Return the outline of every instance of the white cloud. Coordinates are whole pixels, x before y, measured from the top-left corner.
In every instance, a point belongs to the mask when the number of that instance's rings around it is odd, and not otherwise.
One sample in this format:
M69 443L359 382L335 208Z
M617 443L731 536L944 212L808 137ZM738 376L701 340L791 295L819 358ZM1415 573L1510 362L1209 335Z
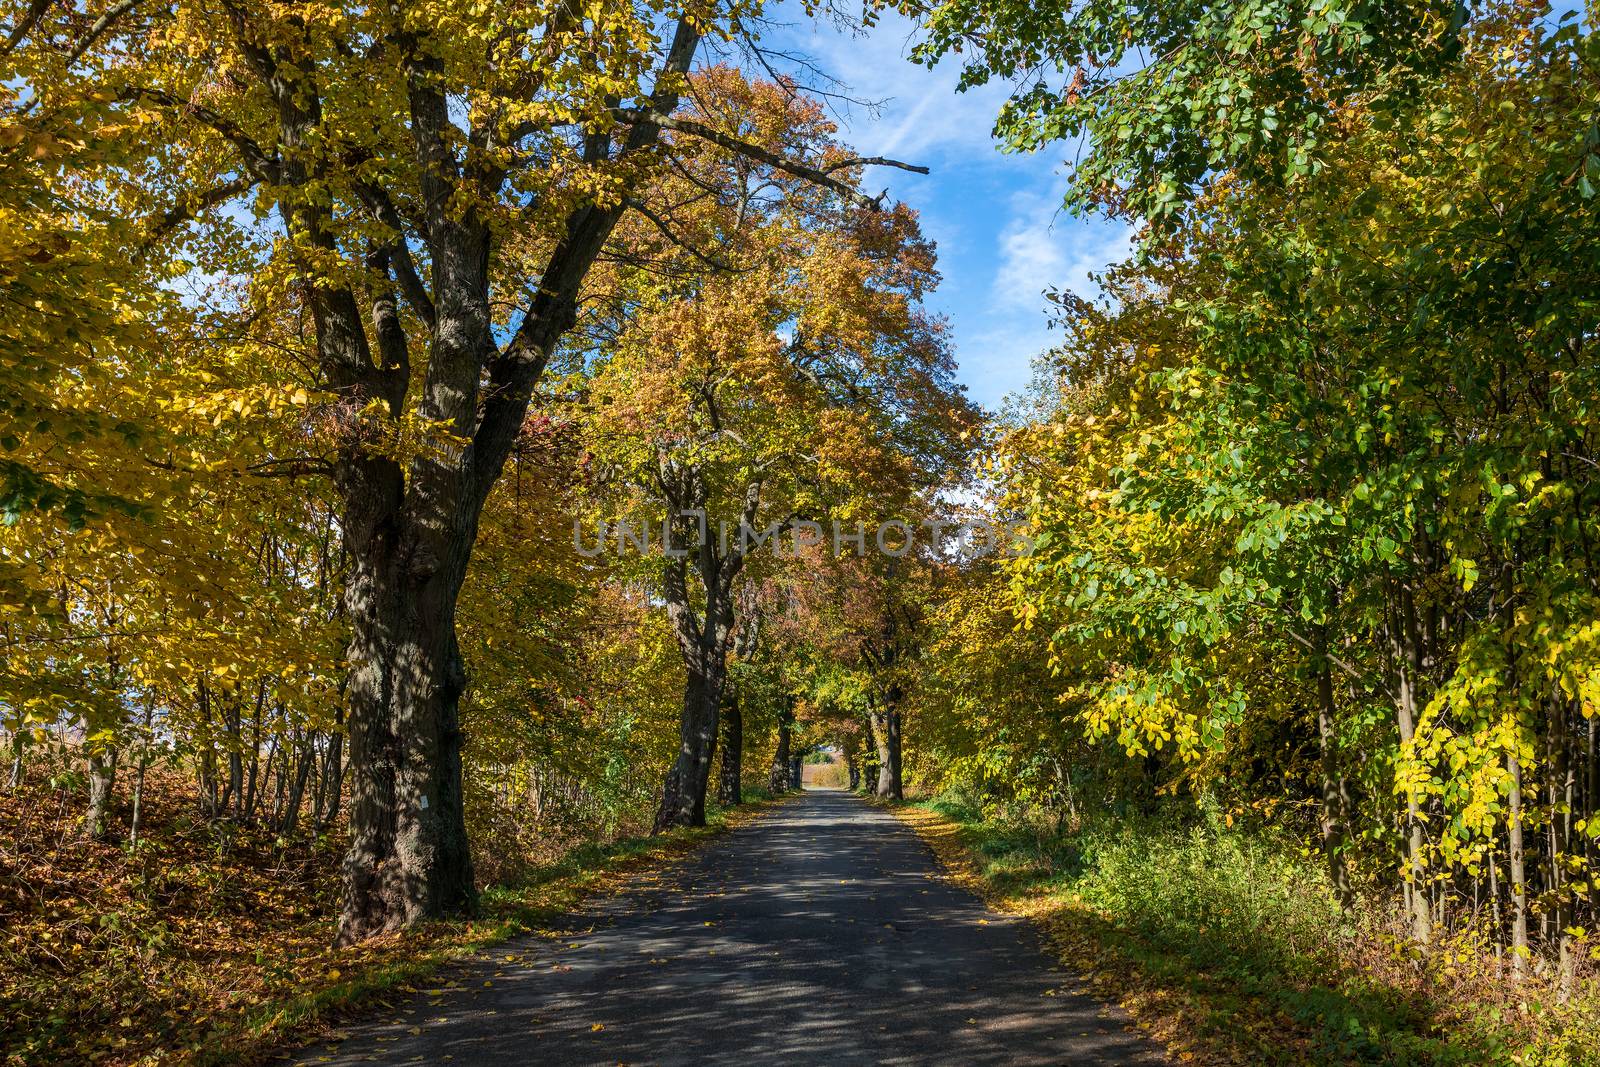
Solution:
M1122 225L1080 220L1059 211L1065 182L1057 172L1062 154L1048 149L1039 155L1006 155L997 150L990 131L1009 87L998 83L957 94L958 64L949 61L931 70L909 62L914 25L902 16L888 16L863 36L850 36L800 14L797 5L784 4L794 26L771 34L771 44L807 55L851 97L880 104L878 108L835 106L842 139L863 153L889 156L931 167L929 177L878 167L865 180L872 193L884 187L922 212L923 231L937 242L945 281L929 304L951 317L961 378L978 402L993 406L1028 382L1032 358L1052 345L1043 290L1064 287L1092 296L1089 274L1127 256L1128 232Z
M1024 190L1012 198L1012 215L998 235L997 265L993 281L993 296L1000 305L1014 309L1038 309L1046 306L1041 294L1048 288L1069 290L1090 298L1099 290L1091 275L1127 258L1132 248L1133 229L1124 224L1103 220L1085 220L1066 214L1061 208L1063 190L1053 181L1049 188Z
M1004 159L996 154L989 131L1006 93L1000 84L957 94L958 66L948 61L932 69L912 63L908 58L914 41L915 23L899 14L886 13L877 25L860 37L843 33L812 19L780 35L780 42L812 56L821 70L841 83L846 96L878 106L840 106L837 117L847 139L866 154L894 155L914 163L933 164L952 159L968 161L976 157L1004 165Z

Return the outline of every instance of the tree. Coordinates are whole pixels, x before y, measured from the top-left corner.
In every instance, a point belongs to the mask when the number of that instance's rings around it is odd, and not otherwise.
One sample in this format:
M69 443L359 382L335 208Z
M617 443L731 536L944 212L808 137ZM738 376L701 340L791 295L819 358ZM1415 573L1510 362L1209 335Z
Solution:
M736 583L756 549L792 516L861 516L870 502L891 505L904 497L915 461L949 448L941 429L964 417L965 406L950 384L951 366L939 326L921 311L918 301L934 279L932 253L908 211L862 211L872 204L854 190L856 158L837 144L819 106L781 83L747 83L721 68L694 81L697 117L682 120L727 130L773 154L784 144L818 173L853 175L827 184L801 180L738 152L708 153L682 175L664 176L660 200L681 205L670 225L682 238L665 281L661 262L620 277L616 335L604 343L587 384L592 446L599 469L661 529L661 594L681 644L686 670L682 747L666 782L657 828L701 824L735 622ZM705 199L704 188L728 189L725 200ZM708 248L729 270L710 267Z
M1426 945L1449 898L1475 893L1486 870L1498 912L1505 894L1513 960L1528 954L1528 912L1545 915L1558 972L1571 976L1581 851L1563 807L1584 804L1573 757L1586 746L1595 665L1586 633L1595 609L1589 552L1593 383L1582 341L1593 329L1587 302L1594 143L1563 115L1588 114L1593 94L1593 44L1575 25L1543 33L1532 8L1506 4L1464 38L1462 61L1422 89L1411 105L1347 109L1320 171L1289 188L1218 174L1188 223L1109 278L1105 304L1064 303L1070 337L1059 366L1072 385L1048 426L1017 442L1015 491L1041 532L1035 556L1016 565L1022 619L1049 627L1058 673L1074 687L1085 723L1138 755L1170 745L1208 788L1252 788L1222 781L1244 752L1309 743L1318 756L1285 775L1316 807L1333 883L1342 886L1352 857L1392 870L1413 937ZM1532 825L1544 828L1537 865L1526 854Z
M892 6L922 20L926 33L913 56L929 65L960 54L962 90L999 78L1017 86L997 121L997 133L1008 149L1032 151L1063 141L1085 146L1072 167L1068 201L1076 209L1105 208L1161 225L1174 221L1213 177L1226 172L1274 185L1315 172L1330 141L1326 127L1344 105L1376 96L1405 101L1420 83L1456 58L1469 6L1449 0L1416 0L1378 5L1367 0L1231 0L1222 4L1053 0L1044 4L1006 0L900 0Z
M462 813L460 697L467 683L454 622L484 504L500 476L543 372L577 318L586 278L641 185L662 160L661 144L702 36L736 27L742 7L690 6L665 21L650 5L625 5L584 17L568 5L446 3L423 9L238 4L228 0L196 0L149 13L119 3L85 31L75 10L34 5L13 21L39 111L90 101L128 136L127 166L96 175L169 250L186 249L205 270L251 262L254 297L288 296L301 310L334 438L322 457L338 495L339 528L351 566L343 594L351 629L347 686L353 838L340 938L346 942L474 905L474 884ZM234 207L258 210L260 244L243 242L250 225ZM730 147L741 143L706 128L679 126Z

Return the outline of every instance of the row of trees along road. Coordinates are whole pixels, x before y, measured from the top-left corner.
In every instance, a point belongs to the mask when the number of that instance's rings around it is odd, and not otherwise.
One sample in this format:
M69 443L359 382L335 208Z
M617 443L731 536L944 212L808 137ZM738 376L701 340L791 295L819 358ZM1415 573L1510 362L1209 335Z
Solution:
M705 56L762 59L757 7L460 3L385 6L122 1L97 8L6 0L0 49L0 281L14 313L0 337L4 711L15 783L55 744L81 762L88 832L108 832L120 768L132 767L135 803L156 760L191 773L208 815L280 826L349 822L342 941L474 907L473 839L576 841L615 832L642 809L658 829L702 822L719 743L722 797L740 798L744 753L771 744L773 785L803 749L835 742L870 789L896 797L907 778L1071 820L1097 795L1115 809L1217 806L1313 836L1339 900L1391 900L1419 954L1457 937L1572 986L1600 903L1595 368L1600 45L1589 26L1522 0L1227 0L1223 3L906 0L924 63L960 58L963 84L1016 83L997 130L1011 148L1053 150L1081 139L1068 204L1130 223L1139 245L1093 298L1057 297L1063 345L1043 360L1037 392L985 429L954 386L945 328L922 308L935 263L911 213L861 193L863 166L790 80L752 81ZM1033 551L1021 559L751 552L721 526L943 518L952 502L1028 524ZM569 531L624 517L657 530L654 550L581 556ZM663 526L691 553L662 553Z
M628 505L682 528L691 509L712 519L879 516L950 478L971 413L955 388L941 326L919 307L936 274L913 215L858 190L864 161L836 141L821 109L784 79L752 84L731 68L696 63L707 48L761 58L759 7L470 3L384 6L187 1L93 7L7 2L0 174L7 298L29 310L5 336L6 723L19 782L34 748L70 740L87 759L90 833L105 834L119 763L143 777L153 757L192 770L210 813L292 830L306 807L325 826L346 802L350 842L338 938L345 943L476 906L468 806L498 824L526 797L537 821L553 807L616 809L638 793L629 766L660 754L659 692L676 644L686 674L677 752L655 822L662 827L700 823L742 581L775 582L780 565L709 547L688 559L580 562L567 537L573 521Z

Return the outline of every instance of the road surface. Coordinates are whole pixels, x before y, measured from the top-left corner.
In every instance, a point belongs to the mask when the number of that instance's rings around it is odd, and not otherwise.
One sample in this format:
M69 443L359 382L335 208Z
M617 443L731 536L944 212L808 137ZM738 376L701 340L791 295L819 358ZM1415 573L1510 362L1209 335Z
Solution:
M598 1065L947 1065L1165 1064L1151 1042L1131 1031L1122 1012L1072 990L1076 984L1042 949L1025 923L998 913L944 877L929 849L893 816L842 791L808 792L711 843L659 880L599 904L558 941L533 937L507 943L404 998L382 1017L341 1027L342 1040L301 1050L296 1061L305 1064Z

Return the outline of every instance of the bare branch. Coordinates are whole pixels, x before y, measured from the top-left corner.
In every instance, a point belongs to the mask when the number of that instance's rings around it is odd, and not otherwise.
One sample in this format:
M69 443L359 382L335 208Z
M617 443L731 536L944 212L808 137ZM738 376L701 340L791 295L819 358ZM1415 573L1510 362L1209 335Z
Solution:
M210 189L198 195L187 198L150 222L147 235L140 244L140 248L149 248L179 226L196 218L203 212L228 201L252 188L258 183L258 179L248 176L241 176Z
M851 185L832 176L832 171L848 166L867 163L891 166L920 173L929 173L926 168L878 157L850 160L822 170L785 157L760 146L748 143L696 120L684 117L634 112L630 120L636 122L647 122L660 128L689 134L802 179L832 190L866 210L880 211L885 194L871 198Z

